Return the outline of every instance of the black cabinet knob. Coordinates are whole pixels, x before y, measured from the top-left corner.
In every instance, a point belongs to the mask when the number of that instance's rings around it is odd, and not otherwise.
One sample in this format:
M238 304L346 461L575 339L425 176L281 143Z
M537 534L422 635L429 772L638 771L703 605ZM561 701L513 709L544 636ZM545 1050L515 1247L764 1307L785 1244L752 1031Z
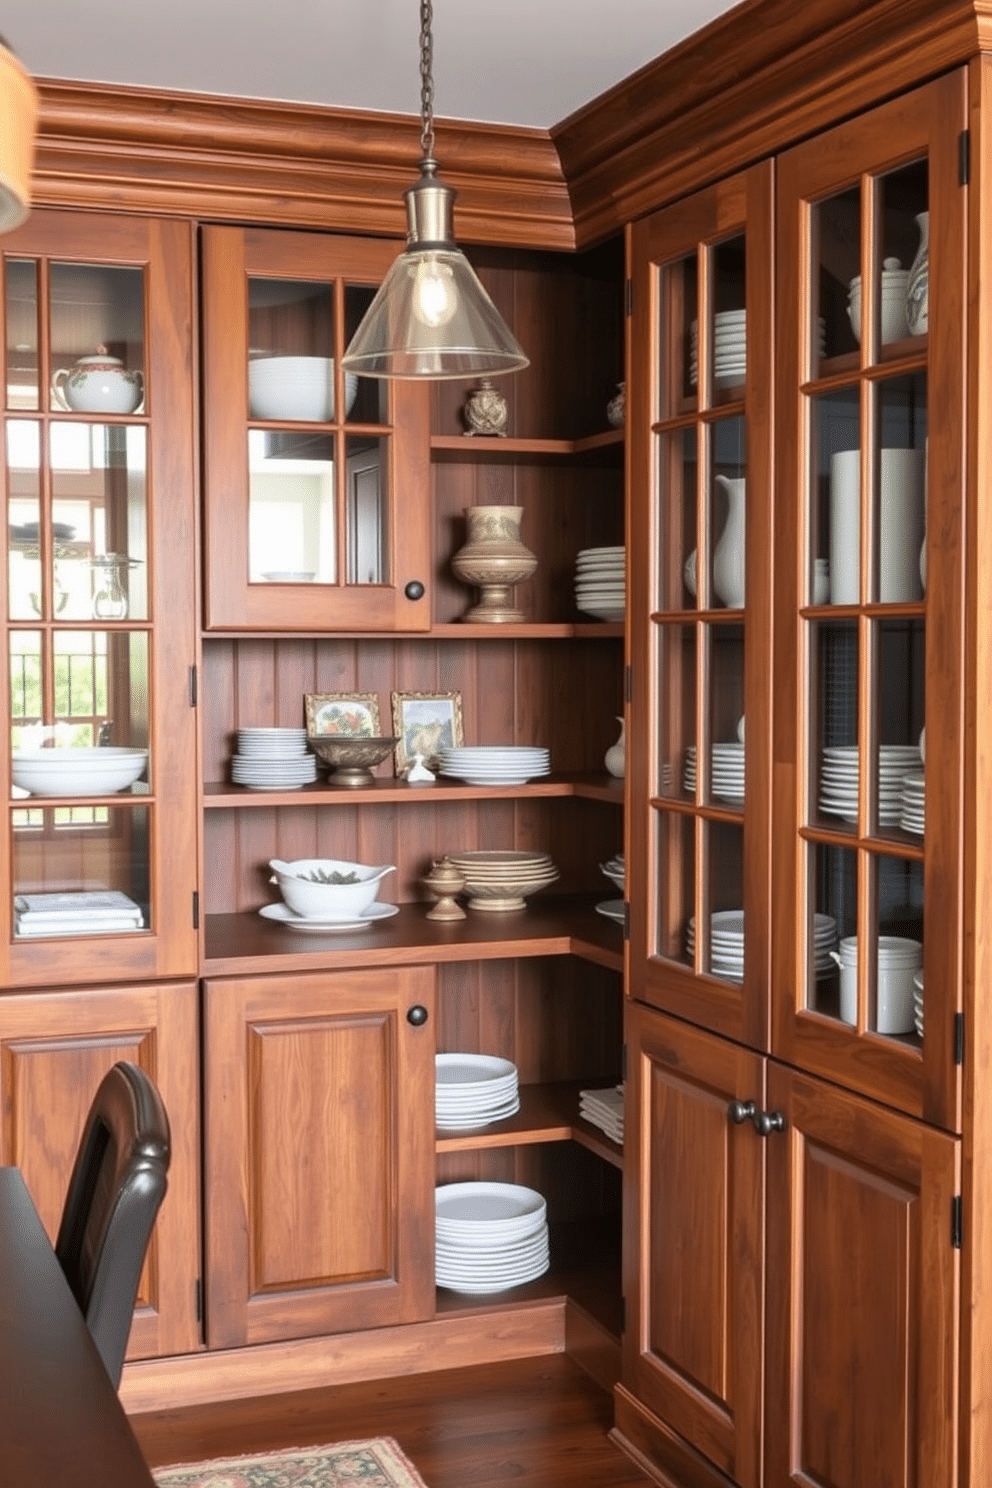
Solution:
M728 1107L728 1117L735 1124L741 1125L748 1120L756 1120L756 1105L753 1100L745 1102L734 1100Z
M424 1025L428 1020L429 1015L427 1009L422 1005L417 1004L408 1009L407 1020L411 1025L418 1027Z
M412 580L406 584L404 591L405 597L413 601L419 600L424 596L425 590L424 584L418 580Z

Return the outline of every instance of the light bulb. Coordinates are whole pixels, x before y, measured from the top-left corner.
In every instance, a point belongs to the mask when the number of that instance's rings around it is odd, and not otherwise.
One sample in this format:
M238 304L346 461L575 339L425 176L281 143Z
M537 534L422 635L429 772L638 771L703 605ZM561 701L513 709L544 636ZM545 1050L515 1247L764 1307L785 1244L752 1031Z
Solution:
M412 306L415 317L428 327L435 328L445 325L452 319L458 309L458 295L451 268L432 255L419 261L416 267Z

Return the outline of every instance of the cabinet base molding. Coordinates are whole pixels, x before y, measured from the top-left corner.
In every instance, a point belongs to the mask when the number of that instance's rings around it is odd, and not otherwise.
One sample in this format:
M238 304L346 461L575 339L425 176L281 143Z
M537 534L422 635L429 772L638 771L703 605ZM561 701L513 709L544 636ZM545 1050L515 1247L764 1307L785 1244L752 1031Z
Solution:
M132 1362L126 1365L119 1393L126 1412L133 1415L162 1409L281 1393L340 1383L352 1383L564 1352L566 1347L566 1298L560 1297L539 1302L486 1311L464 1311L419 1323L295 1341Z
M615 1423L610 1439L662 1488L735 1488L733 1481L724 1475L642 1405L619 1383L614 1390Z

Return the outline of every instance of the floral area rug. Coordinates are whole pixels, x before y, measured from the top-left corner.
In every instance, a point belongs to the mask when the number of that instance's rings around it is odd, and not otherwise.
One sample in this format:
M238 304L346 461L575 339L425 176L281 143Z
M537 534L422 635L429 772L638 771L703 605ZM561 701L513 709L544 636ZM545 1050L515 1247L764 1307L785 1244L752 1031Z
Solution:
M423 1480L392 1438L376 1438L254 1456L244 1456L155 1469L153 1475L158 1488L425 1488Z

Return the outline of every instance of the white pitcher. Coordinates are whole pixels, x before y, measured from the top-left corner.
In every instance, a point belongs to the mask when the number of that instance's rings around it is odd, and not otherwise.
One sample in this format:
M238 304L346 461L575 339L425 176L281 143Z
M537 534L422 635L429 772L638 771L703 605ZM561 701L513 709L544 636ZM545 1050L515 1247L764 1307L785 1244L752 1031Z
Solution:
M745 478L729 478L719 473L714 478L728 493L728 512L724 528L713 554L713 591L729 608L742 608L745 601Z

